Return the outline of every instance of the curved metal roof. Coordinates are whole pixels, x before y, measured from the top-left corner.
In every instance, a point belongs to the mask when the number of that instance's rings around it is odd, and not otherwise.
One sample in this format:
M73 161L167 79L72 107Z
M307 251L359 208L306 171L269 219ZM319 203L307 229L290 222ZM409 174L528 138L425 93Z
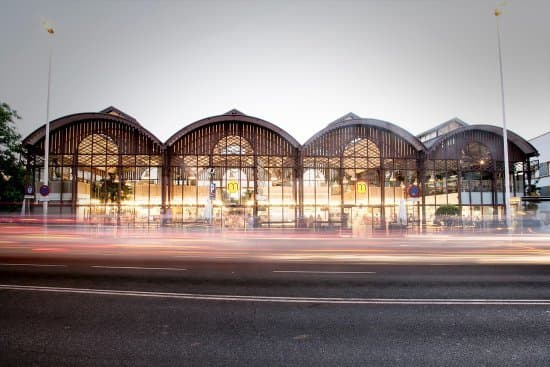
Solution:
M160 146L164 146L160 140L137 122L137 120L128 117L101 112L90 112L88 113L80 113L68 115L54 120L50 122L50 132L54 131L72 123L79 121L99 119L102 120L109 120L121 123L135 128ZM33 145L35 144L45 137L45 124L44 124L26 137L23 141L23 145Z
M491 125L480 124L478 125L469 125L453 130L430 141L426 144L427 148L427 152L433 151L441 141L445 140L453 136L464 132L476 130L492 133L502 137L503 133L503 129L499 127ZM508 130L507 129L508 141L514 144L526 155L530 157L533 156L538 156L539 154L535 147L526 140L512 131Z
M295 138L282 129L271 123L261 119L243 114L243 113L235 109L234 109L224 114L202 119L188 125L181 129L170 137L165 144L167 146L171 146L182 137L195 130L213 123L228 121L240 121L258 125L274 132L286 139L294 148L299 148L300 145Z
M425 150L425 147L419 139L404 129L392 123L382 120L362 118L353 113L349 113L344 116L329 124L325 128L318 132L306 141L303 145L305 147L310 144L323 135L336 129L353 125L365 125L372 126L387 130L401 137L413 146L417 151L421 151Z

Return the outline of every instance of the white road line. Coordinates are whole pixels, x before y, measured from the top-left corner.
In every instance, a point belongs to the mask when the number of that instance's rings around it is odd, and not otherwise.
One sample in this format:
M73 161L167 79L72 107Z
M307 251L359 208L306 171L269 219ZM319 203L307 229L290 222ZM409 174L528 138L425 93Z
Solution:
M271 272L276 273L295 273L316 274L376 274L376 272L362 271L323 271L295 270L274 270Z
M532 305L537 305L550 306L550 299L435 299L363 298L325 298L291 297L251 296L228 295L177 293L134 291L76 288L51 287L39 286L29 286L10 284L0 284L0 290L32 291L77 294L105 295L114 296L127 296L157 298L163 298L197 300L253 302L290 303L310 303L333 304L383 304L387 305L391 304L400 305Z
M98 265L94 266L90 266L93 268L114 269L121 269L142 270L157 270L176 271L185 271L188 269L182 268L176 268L156 267L141 267L121 266L103 266Z
M22 266L41 267L65 267L68 265L50 264L32 264L14 263L0 263L0 266Z

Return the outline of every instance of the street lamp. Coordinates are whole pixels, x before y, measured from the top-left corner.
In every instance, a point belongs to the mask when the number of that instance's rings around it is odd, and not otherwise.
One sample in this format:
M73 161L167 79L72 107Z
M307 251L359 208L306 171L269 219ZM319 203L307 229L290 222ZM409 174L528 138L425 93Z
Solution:
M511 227L511 214L510 201L509 172L508 143L506 123L505 100L503 74L500 31L499 22L499 17L502 13L498 8L493 12L496 20L496 25L498 45L498 52L500 79L501 95L503 130L504 161L504 169L505 205L506 225L508 229Z
M51 76L52 52L52 42L51 40L54 34L54 29L47 22L43 22L43 26L48 34L49 43L49 51L48 74L47 99L46 114L46 126L45 139L44 150L45 154L44 161L44 180L43 184L47 186L49 183L49 149L50 127L49 118L50 98ZM47 217L48 211L48 203L47 199L43 201L43 213L44 217Z

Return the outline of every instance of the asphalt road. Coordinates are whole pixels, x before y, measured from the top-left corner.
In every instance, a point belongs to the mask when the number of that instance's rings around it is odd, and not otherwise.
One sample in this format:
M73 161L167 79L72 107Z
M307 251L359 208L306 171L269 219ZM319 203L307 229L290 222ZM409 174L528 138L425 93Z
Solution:
M550 366L550 267L542 265L397 265L300 262L216 261L191 261L187 259L72 258L50 255L46 258L0 257L0 366L73 366L77 365L104 366L353 366Z

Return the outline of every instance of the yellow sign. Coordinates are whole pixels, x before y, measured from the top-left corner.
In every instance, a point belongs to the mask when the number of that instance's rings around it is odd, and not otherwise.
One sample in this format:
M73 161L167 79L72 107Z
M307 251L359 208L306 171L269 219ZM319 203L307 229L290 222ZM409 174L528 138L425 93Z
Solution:
M239 190L239 183L236 181L228 181L227 184L227 191L230 193L237 193Z
M367 186L366 182L363 182L361 181L356 183L356 192L360 194L365 194L367 191Z

